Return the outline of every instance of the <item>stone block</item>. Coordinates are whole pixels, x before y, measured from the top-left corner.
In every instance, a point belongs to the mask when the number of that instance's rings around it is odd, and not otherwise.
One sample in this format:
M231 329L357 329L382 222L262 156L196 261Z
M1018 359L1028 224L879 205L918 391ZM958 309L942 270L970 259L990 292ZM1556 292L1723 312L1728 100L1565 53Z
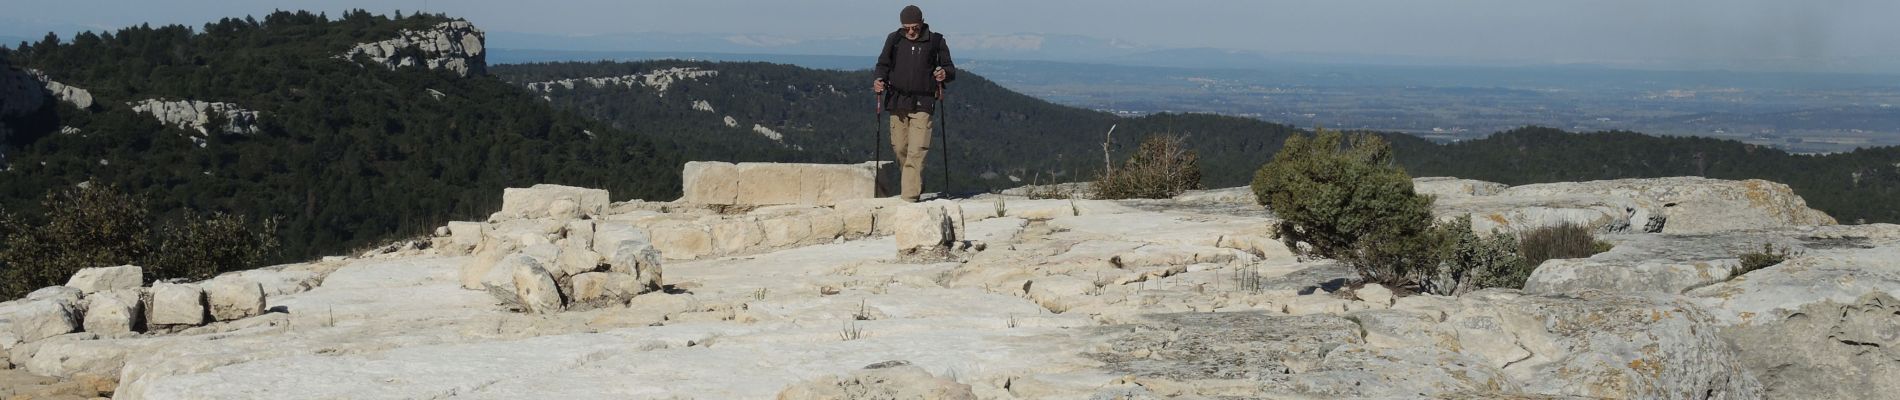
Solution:
M261 284L247 279L233 276L214 279L204 282L203 289L212 317L218 321L228 321L246 318L262 314L266 308L266 300Z
M199 286L191 284L178 284L161 282L153 285L150 290L151 299L147 302L150 312L147 322L153 325L189 325L193 326L205 324L206 309L204 292Z
M539 184L528 188L508 188L504 190L502 210L497 214L506 218L544 218L555 217L557 212L566 214L569 218L579 215L598 215L609 203L609 193L605 190L546 184ZM562 199L572 203L561 202Z
M136 288L142 286L142 267L130 265L122 266L87 268L80 270L73 275L65 286L78 289L85 294L114 290Z
M143 313L142 289L132 288L96 293L86 298L86 310L83 321L84 331L104 335L132 333L140 324Z

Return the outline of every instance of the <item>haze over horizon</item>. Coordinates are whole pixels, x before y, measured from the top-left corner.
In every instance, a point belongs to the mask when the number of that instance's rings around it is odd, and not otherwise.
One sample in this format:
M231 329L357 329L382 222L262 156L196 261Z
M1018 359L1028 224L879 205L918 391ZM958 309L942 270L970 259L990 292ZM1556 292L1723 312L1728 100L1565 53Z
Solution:
M1374 55L1466 64L1594 64L1639 68L1763 70L1817 72L1900 72L1899 27L1884 20L1900 13L1900 2L1869 0L1780 1L1776 0L1560 0L1529 2L1506 0L1427 1L1383 0L1249 2L1198 0L1162 3L1129 0L1012 2L997 0L939 1L915 0L940 31L955 35L1043 34L1084 36L1156 49L1217 48L1269 53L1312 53ZM895 13L905 2L872 5L850 1L750 2L731 0L676 2L577 0L535 3L497 0L353 0L263 1L238 4L207 0L78 2L47 0L4 0L4 8L24 11L0 18L0 35L32 40L52 31L65 38L80 30L110 30L143 23L197 26L220 18L262 15L276 9L301 9L336 14L355 7L377 12L434 12L472 20L502 43L511 35L580 36L624 33L743 34L748 41L766 39L760 48L806 40L875 37L896 27Z

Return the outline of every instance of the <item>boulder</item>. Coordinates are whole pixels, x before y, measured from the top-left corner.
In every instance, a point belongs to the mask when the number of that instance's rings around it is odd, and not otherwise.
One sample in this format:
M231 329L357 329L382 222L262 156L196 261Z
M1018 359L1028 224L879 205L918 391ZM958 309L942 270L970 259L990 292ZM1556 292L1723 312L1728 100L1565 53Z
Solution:
M519 303L529 312L540 314L555 313L563 310L563 300L556 283L548 271L535 262L517 262L512 265L513 269L512 276L516 297Z
M138 266L124 265L125 266L85 268L80 270L73 275L65 286L75 288L86 294L114 290L136 288L141 287L143 282L142 268Z
M640 281L632 274L612 272L588 272L572 277L571 309L580 310L626 304L633 297L646 291Z
M873 163L851 164L739 163L711 162L688 162L682 172L683 193L682 202L696 204L733 205L773 205L777 204L834 205L846 200L875 198L875 168Z
M528 219L556 217L553 213L557 205L562 199L572 203L573 210L562 212L573 214L561 217L572 217L580 215L598 215L609 203L609 193L605 190L546 184L538 184L528 188L508 188L504 190L502 210L497 214L505 219ZM563 210L568 207L568 203L561 203Z
M1759 180L1723 180L1694 177L1661 178L1552 183L1517 186L1501 191L1500 196L1530 197L1572 195L1596 196L1640 203L1645 208L1667 215L1667 222L1661 232L1674 234L1696 234L1738 230L1836 224L1835 219L1809 206L1785 184Z
M963 225L961 208L951 201L932 201L899 208L893 213L890 225L896 239L898 254L902 256L918 256L929 257L946 255L960 237Z
M0 315L0 319L12 327L12 334L16 340L24 343L37 341L56 336L79 331L82 326L82 311L78 297L53 295L35 299L30 297L11 306L7 315Z
M539 269L545 274L547 273L538 260L531 256L519 253L514 253L502 256L486 272L480 279L480 287L502 303L502 305L511 307L520 306L525 306L518 295L515 276L517 270L530 268Z
M114 335L131 333L142 327L144 311L143 290L134 288L95 293L86 298L86 310L83 321L84 331L104 335Z
M790 386L780 391L775 398L781 400L875 399L910 400L973 400L977 398L969 385L931 375L923 369L903 362L873 364L871 368L843 376L835 375L826 376Z
M260 315L266 310L266 298L261 284L241 277L231 276L207 280L202 285L211 315L216 321L230 321Z
M626 274L635 278L637 288L635 294L643 293L658 290L664 285L663 278L662 256L659 250L647 243L634 240L624 240L619 242L608 261L610 273Z
M181 284L161 282L153 284L149 292L151 299L146 302L150 314L146 320L148 324L161 326L180 325L196 326L204 324L206 311L205 293L199 286L192 284Z

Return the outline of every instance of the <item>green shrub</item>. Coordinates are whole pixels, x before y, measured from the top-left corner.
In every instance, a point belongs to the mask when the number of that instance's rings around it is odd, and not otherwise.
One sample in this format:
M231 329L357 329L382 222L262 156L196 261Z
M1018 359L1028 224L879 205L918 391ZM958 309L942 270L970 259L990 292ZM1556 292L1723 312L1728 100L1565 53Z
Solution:
M1186 191L1199 188L1201 178L1196 151L1187 150L1183 138L1175 135L1155 135L1144 140L1137 151L1118 168L1106 171L1093 185L1096 199L1171 198Z
M1757 270L1780 264L1790 258L1800 254L1789 247L1779 246L1769 243L1763 243L1761 251L1743 253L1738 256L1740 264L1736 271L1732 271L1731 277L1738 276Z
M1494 287L1521 288L1536 265L1529 263L1520 253L1520 242L1515 235L1499 233L1480 235L1472 231L1469 218L1458 218L1438 227L1444 238L1444 257L1438 265L1437 273L1423 280L1421 288L1425 291L1441 295L1459 295L1475 290Z
M42 287L64 284L71 274L83 268L135 264L150 255L148 214L143 201L106 186L86 184L50 193L42 199L43 217L37 220L28 220L19 215L0 215L0 229L5 231L4 249L0 249L0 260L8 266L0 280L0 298L15 298Z
M1260 202L1281 219L1275 229L1282 241L1299 253L1335 259L1355 268L1366 281L1401 285L1413 283L1418 277L1435 271L1443 239L1433 228L1432 197L1414 193L1410 176L1394 164L1390 145L1375 135L1359 134L1348 137L1336 131L1320 130L1314 137L1296 135L1288 138L1283 148L1257 172L1251 186Z
M1532 269L1546 261L1552 259L1586 258L1602 252L1608 251L1611 246L1606 242L1596 240L1590 229L1582 225L1567 222L1559 225L1543 227L1520 233L1520 253Z
M219 273L253 268L278 246L275 238L276 220L268 219L255 226L249 223L246 216L219 212L207 214L193 212L181 221L161 227L159 251L148 261L151 275L164 278L182 278L193 281L211 278Z
M89 184L49 193L42 202L43 216L35 221L13 214L0 214L0 232L5 235L0 253L0 298L16 298L42 287L64 284L74 272L84 268L132 264L146 267L146 281L175 278L204 279L221 272L251 268L276 247L274 219L252 226L243 215L216 213L206 215L192 213L180 221L154 229L144 201L107 186Z

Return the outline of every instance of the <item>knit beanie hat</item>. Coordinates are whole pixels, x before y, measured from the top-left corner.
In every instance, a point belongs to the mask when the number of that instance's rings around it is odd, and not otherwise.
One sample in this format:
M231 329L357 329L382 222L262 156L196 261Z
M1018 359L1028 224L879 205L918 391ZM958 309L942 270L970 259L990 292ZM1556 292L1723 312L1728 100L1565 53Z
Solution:
M920 8L914 5L911 5L904 8L900 13L900 22L904 24L923 23L923 16Z

